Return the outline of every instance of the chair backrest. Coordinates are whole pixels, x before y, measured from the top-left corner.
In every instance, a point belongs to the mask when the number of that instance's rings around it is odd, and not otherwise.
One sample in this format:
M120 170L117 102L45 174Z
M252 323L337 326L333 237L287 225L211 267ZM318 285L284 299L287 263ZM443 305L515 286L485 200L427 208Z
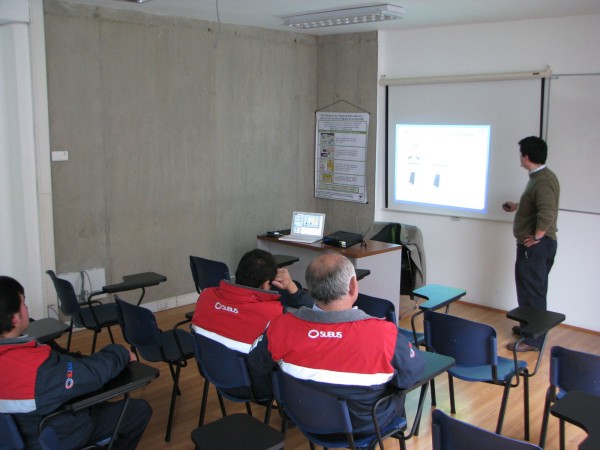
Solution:
M434 410L432 414L432 450L478 450L483 449L506 450L540 450L539 446L526 442L520 441L487 431L467 423L458 420L451 417L439 410Z
M373 236L369 238L372 240L402 245L401 254L401 294L406 295L411 294L415 288L416 282L416 272L413 268L411 256L411 252L406 243L401 241L401 233L402 225L399 223L389 223Z
M276 400L283 406L284 410L289 417L303 432L318 434L351 433L352 429L350 414L345 400L339 398L310 385L309 382L299 380L276 369L272 374L273 391Z
M117 296L115 299L117 306L119 321L126 341L136 349L142 357L148 361L155 362L164 360L164 356L161 350L161 343L160 332L154 314L148 309L128 303Z
M207 259L195 256L190 256L190 266L194 282L198 293L202 290L208 287L217 287L221 280L230 280L230 273L226 264L222 262Z
M243 354L233 350L218 342L193 331L192 331L194 354L202 370L204 376L218 389L247 388L247 395L235 398L240 401L248 401L253 400L251 386L251 381ZM229 397L229 393L225 393L225 397ZM240 394L244 390L239 390Z
M401 229L401 224L397 223L389 223L383 227L380 231L369 239L372 240L395 244L402 244L400 239Z
M424 323L425 343L426 347L437 353L453 357L456 361L456 366L479 366L488 365L497 366L498 362L496 335L494 328L488 325L446 314L439 313L427 310L424 314Z
M565 392L573 390L582 391L594 395L600 396L600 355L593 354L569 349L558 346L554 346L551 350L550 363L550 384Z
M57 295L59 306L63 314L70 316L73 316L77 326L81 326L80 319L80 308L77 296L72 285L68 280L62 279L57 277L54 271L50 270L45 271L50 277L54 285Z
M0 450L14 450L23 449L25 445L17 426L12 416L9 414L0 413Z
M354 304L357 308L372 316L385 319L397 325L395 310L395 308L392 302L388 300L359 293L356 301Z

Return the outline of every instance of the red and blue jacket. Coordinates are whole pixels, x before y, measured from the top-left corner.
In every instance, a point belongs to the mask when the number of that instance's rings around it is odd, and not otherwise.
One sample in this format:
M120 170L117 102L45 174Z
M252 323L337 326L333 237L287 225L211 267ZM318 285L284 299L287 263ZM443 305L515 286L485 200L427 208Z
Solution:
M346 398L354 428L358 432L372 430L371 407L391 387L408 387L418 380L424 368L424 360L392 323L370 316L358 309L330 312L307 308L302 308L271 320L267 329L255 343L248 357L248 365L254 380L268 382L266 375L277 365L284 372L298 379L303 380L326 392ZM381 425L387 425L395 415L404 416L403 399L396 397L381 409L378 418ZM257 386L256 390L265 388Z
M80 358L54 351L49 346L40 344L30 338L25 337L13 339L0 339L0 413L12 414L26 442L26 448L39 448L38 437L38 426L41 419L59 408L62 404L82 395L99 389L123 370L129 362L130 358L129 352L121 345L109 345L91 356ZM73 448L86 444L93 427L93 414L90 408L76 413L61 414L47 421L55 430L62 445L66 448Z
M195 332L218 342L233 350L246 354L257 337L262 334L269 322L274 318L283 314L283 307L278 293L238 285L225 281L221 281L220 286L204 289L198 299L192 321L192 327Z

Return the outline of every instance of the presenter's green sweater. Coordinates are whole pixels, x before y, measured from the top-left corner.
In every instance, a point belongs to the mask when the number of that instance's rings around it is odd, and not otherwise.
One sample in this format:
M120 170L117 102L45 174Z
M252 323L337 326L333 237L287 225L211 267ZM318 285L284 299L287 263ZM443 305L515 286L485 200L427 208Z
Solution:
M541 230L546 231L544 235L556 241L558 208L559 206L560 186L556 176L549 168L544 168L530 174L528 183L520 199L517 211L514 218L513 229L513 233L518 243L523 243L524 237L534 235L536 230Z

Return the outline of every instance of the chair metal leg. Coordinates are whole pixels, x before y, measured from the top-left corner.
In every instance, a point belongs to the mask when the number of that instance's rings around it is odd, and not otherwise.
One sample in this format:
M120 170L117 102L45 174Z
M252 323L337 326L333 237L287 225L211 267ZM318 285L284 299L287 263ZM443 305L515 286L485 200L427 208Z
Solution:
M252 415L252 411L251 406L249 402L245 402L246 408L248 415Z
M288 422L289 420L283 410L283 407L277 401L275 404L278 412L281 419L282 424L281 427L281 432L282 434L286 435L288 426Z
M422 411L424 403L425 397L427 393L428 384L424 384L420 390L418 406L413 425L411 432L414 436L418 436L419 432L420 423L422 416ZM402 444L404 441L404 439L399 438L400 442L400 446L402 449ZM411 436L409 433L409 439Z
M175 374L173 387L169 414L167 428L165 437L165 441L169 443L170 439L171 432L174 416L175 405L177 394L179 391L178 385L181 366L177 365Z
M129 403L130 397L129 392L124 395L124 404L115 427L108 446L107 450L112 450L115 442L117 440L119 428L125 416L126 410Z
M435 379L431 379L430 381L431 395L431 405L433 406L437 406L436 398L435 383Z
M91 350L91 354L94 354L95 352L97 337L98 331L96 330L94 330L92 345Z
M69 331L67 341L67 345L66 349L68 353L70 350L71 341L73 329L73 320L71 317Z
M552 402L552 388L548 388L546 395L546 398L543 413L543 419L541 427L540 434L539 447L544 448L547 435L547 431L549 420L550 411L550 407Z
M223 398L219 392L217 391L218 398L222 414L222 417L226 417L227 415L224 403Z
M209 388L209 383L208 379L205 378L205 379L202 398L201 407L198 426L199 427L203 426L205 418L206 412L207 401Z
M561 419L560 418L559 425L559 432L560 446L560 450L565 450L566 446L565 442L566 438L565 421Z
M273 405L271 401L267 406L266 404L266 409L264 419L264 423L268 425L270 424L270 420L272 408Z
M455 401L454 392L454 388L453 377L448 372L448 379L450 396L451 410L451 414L456 414Z
M177 365L177 369L174 369L172 363L168 363L172 379L173 379L174 384L175 382L176 377L178 377L177 373L179 373L180 367L178 363ZM177 388L177 395L181 395L181 393L178 387Z
M530 411L529 404L529 377L526 372L523 376L523 383L524 405L524 439L529 442L530 436L530 430L529 409Z
M505 414L510 390L512 377L505 380L504 389L497 423L496 434L501 434Z
M107 329L110 337L111 343L115 343L114 339L110 326L108 326Z

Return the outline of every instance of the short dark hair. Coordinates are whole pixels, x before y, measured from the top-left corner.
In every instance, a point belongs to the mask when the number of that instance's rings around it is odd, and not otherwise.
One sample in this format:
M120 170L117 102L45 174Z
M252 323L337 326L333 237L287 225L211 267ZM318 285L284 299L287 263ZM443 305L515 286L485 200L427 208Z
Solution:
M259 288L266 281L272 281L275 277L277 273L277 264L274 256L265 250L255 249L243 255L238 265L235 275L235 280L236 284L255 288Z
M345 257L335 253L325 253L315 258L309 265L306 270L305 275L308 291L313 298L325 304L330 303L343 297L348 294L351 277L356 276L354 265Z
M7 276L0 276L0 333L6 333L12 331L14 327L12 322L13 316L19 312L21 307L21 302L20 295L24 295L24 287L16 280Z
M520 147L520 153L524 156L528 156L529 160L534 163L539 164L545 164L547 157L547 146L546 142L542 139L538 137L534 136L530 136L523 139L518 143Z

